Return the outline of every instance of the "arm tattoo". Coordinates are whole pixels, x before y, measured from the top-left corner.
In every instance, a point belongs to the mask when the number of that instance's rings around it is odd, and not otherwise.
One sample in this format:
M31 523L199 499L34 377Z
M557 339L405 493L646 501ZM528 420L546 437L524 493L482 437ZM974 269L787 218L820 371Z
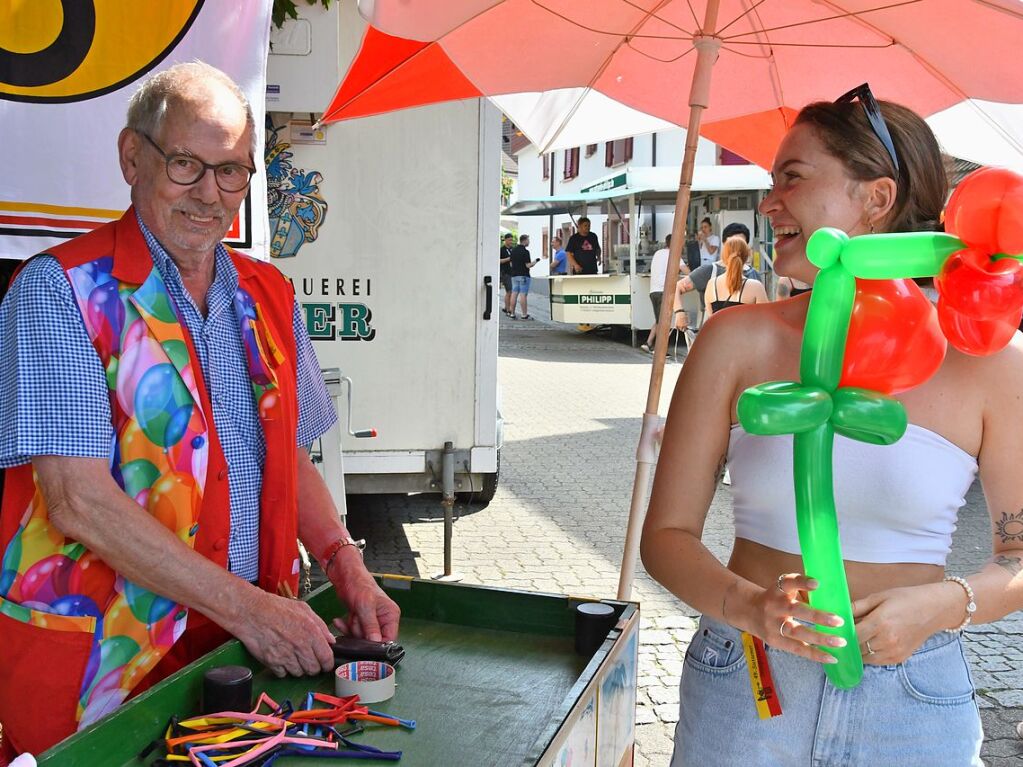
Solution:
M995 522L995 530L1000 539L1004 543L1016 542L1023 543L1023 508L1019 513L1010 515L1009 513L1003 512L1000 519Z
M1007 571L1012 575L1017 575L1023 571L1023 564L1020 557L1015 556L997 555L994 559L994 563Z

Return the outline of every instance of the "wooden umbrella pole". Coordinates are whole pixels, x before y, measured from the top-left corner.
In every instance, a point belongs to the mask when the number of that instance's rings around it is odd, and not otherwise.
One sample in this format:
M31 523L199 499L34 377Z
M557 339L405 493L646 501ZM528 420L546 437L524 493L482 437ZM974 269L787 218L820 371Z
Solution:
M703 110L708 106L711 76L721 40L710 36L699 36L693 41L698 55L689 98L690 111L679 186L676 198L671 241L661 309L657 321L658 329L646 405L636 459L636 468L617 597L623 600L630 599L639 551L639 545L646 509L646 497L657 452L657 431L660 425L658 411L676 283L684 240L695 158ZM703 30L715 30L717 25L718 0L708 0Z

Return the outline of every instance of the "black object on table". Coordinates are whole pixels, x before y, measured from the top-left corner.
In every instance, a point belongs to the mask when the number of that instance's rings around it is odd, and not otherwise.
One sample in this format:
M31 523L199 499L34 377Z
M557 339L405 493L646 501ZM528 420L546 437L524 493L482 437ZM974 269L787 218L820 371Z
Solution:
M598 602L588 602L577 605L575 612L575 649L578 654L585 656L593 655L605 640L609 632L615 625L617 617L614 607L610 605Z
M227 711L249 711L252 705L253 685L253 671L247 667L230 665L210 668L203 675L201 711L205 714Z

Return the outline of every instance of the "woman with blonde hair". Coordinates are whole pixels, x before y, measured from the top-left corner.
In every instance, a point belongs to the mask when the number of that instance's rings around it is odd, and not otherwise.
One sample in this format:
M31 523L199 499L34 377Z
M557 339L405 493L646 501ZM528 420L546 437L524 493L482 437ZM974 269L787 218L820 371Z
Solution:
M750 258L750 248L743 237L736 235L727 239L723 245L721 261L727 266L725 272L714 277L705 290L706 318L724 309L745 304L763 303L768 301L765 289L761 282L744 276L744 268Z

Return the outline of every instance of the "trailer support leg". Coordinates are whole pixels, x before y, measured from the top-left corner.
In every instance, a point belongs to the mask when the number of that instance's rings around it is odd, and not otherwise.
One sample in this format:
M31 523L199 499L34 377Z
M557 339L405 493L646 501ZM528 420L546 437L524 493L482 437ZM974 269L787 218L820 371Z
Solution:
M454 464L454 452L453 443L449 441L445 443L442 459L442 504L444 511L444 568L443 573L433 576L434 580L449 582L462 581L463 575L452 571L453 508L455 497Z

